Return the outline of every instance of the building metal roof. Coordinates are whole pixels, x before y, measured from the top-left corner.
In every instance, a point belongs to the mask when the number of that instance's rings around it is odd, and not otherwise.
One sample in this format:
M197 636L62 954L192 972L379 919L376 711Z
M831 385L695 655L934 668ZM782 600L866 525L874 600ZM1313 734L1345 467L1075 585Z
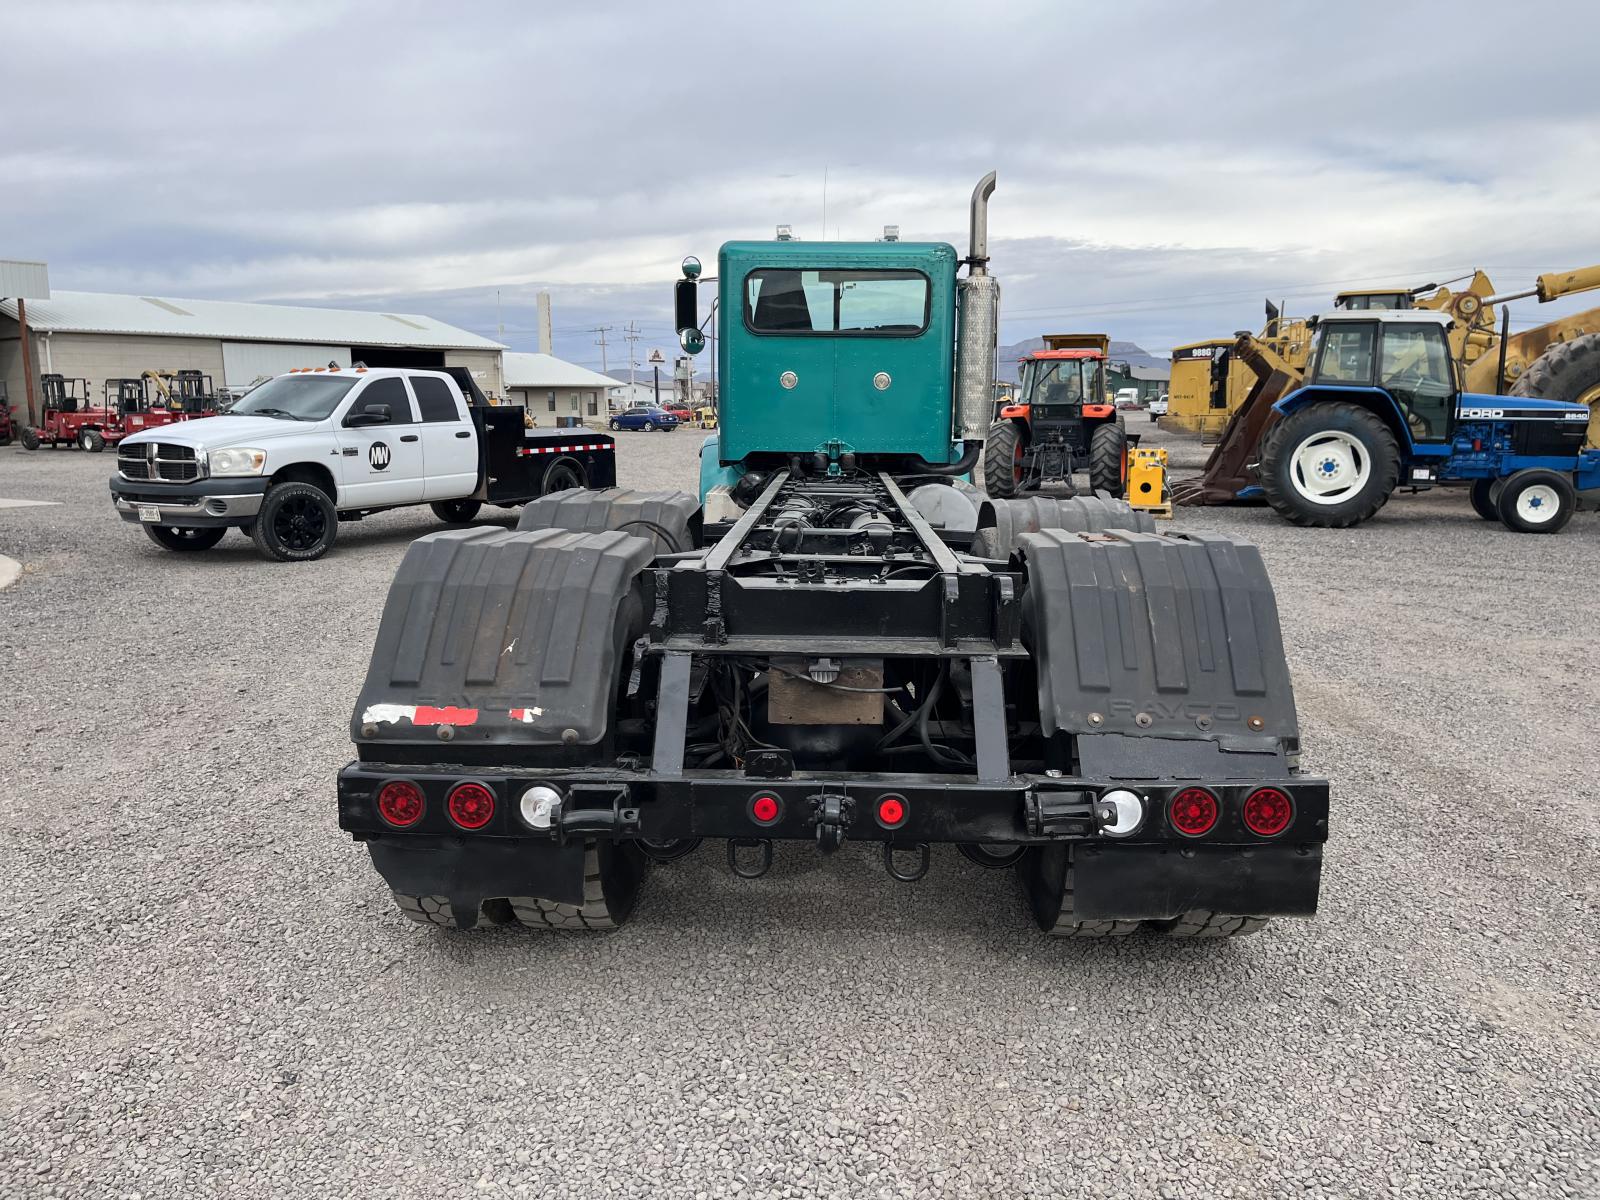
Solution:
M27 303L28 326L37 331L219 338L224 340L360 346L400 346L437 349L501 350L502 344L421 315L219 300L197 300L55 290L49 299ZM0 299L0 314L17 319L16 301Z
M506 352L503 356L503 371L505 386L509 388L581 388L610 389L618 386L618 381L608 376L542 353Z

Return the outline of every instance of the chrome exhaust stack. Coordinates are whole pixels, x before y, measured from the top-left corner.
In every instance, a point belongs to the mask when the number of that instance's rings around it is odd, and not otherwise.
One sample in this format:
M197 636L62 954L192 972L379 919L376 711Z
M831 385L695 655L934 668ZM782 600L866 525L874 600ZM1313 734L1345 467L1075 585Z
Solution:
M988 202L996 187L996 173L991 171L978 182L971 199L968 275L957 282L957 340L952 433L955 440L972 443L984 440L991 421L994 393L1000 296L998 281L988 273Z

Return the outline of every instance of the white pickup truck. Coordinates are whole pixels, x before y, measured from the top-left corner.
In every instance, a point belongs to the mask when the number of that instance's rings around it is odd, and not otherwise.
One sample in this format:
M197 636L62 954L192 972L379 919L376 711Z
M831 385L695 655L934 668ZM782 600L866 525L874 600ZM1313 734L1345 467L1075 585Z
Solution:
M172 424L124 438L118 445L118 471L109 484L114 504L124 521L140 524L154 542L173 551L205 550L217 544L231 526L248 533L265 556L282 561L308 561L321 557L334 543L339 523L395 507L428 504L442 521L469 522L484 503L511 507L564 488L615 485L614 438L582 428L525 429L522 406L489 406L467 371L370 368L299 369L257 385L225 415Z

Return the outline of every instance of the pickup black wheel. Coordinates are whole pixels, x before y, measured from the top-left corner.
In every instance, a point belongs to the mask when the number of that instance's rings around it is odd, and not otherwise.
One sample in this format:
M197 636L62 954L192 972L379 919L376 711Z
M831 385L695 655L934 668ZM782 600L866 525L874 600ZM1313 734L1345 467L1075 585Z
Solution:
M1073 913L1073 871L1070 848L1060 845L1036 847L1023 857L1018 867L1034 918L1039 927L1053 937L1098 938L1129 935L1139 930L1144 922L1137 920L1086 920L1076 918Z
M581 463L569 457L564 456L556 460L547 471L543 481L542 495L546 495L559 491L585 488L587 484L587 475Z
M315 485L299 481L288 481L273 485L266 494L252 530L252 538L261 554L279 561L311 561L321 557L332 547L337 535L338 519L333 499Z
M648 432L654 431L656 427L652 420L646 419L643 424L643 431Z
M1092 492L1104 491L1119 499L1124 496L1127 474L1128 444L1125 428L1120 421L1114 424L1106 424L1096 427L1091 435L1089 451L1089 473Z
M31 451L40 449L41 441L38 431L31 427L24 427L20 435L20 441L24 449Z
M1498 497L1499 515L1508 528L1518 532L1551 534L1559 531L1568 523L1576 507L1576 491L1570 479L1559 472L1542 469L1529 469L1516 472L1505 480Z
M1268 924L1269 918L1218 913L1210 910L1191 910L1170 921L1150 922L1150 926L1174 938L1219 938L1243 936L1257 932Z
M206 550L218 544L227 532L226 526L197 528L144 524L142 528L150 539L165 549L181 552Z
M88 452L98 453L103 451L106 443L104 437L99 431L91 429L85 429L80 432L78 441L81 448Z
M481 509L481 501L466 499L457 499L430 503L430 508L441 521L452 524L463 524L472 521Z
M1476 480L1471 486L1470 497L1473 509L1482 519L1499 522L1500 518L1498 507L1491 493L1496 481L1491 479Z
M1369 519L1387 502L1399 479L1399 454L1394 434L1375 413L1353 403L1312 403L1271 426L1261 446L1260 480L1269 503L1282 516L1300 526L1345 528Z
M627 920L634 906L647 863L642 853L631 843L590 843L586 850L584 865L584 902L580 905L563 904L535 897L509 897L513 918L524 927L545 930L614 930Z
M985 443L983 455L983 487L989 496L1003 499L1015 497L1023 483L1025 451L1022 430L1018 422L1008 418L991 425Z

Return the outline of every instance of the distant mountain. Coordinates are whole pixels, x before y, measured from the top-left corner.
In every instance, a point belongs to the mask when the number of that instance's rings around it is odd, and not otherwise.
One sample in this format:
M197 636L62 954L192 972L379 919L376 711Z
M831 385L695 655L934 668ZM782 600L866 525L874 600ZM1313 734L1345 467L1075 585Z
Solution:
M1040 337L999 347L999 378L1004 381L1016 380L1017 375L1017 363L1025 355L1044 348L1044 339ZM1125 362L1131 366L1146 367L1167 367L1170 360L1147 353L1136 343L1112 340L1109 359L1116 362Z

